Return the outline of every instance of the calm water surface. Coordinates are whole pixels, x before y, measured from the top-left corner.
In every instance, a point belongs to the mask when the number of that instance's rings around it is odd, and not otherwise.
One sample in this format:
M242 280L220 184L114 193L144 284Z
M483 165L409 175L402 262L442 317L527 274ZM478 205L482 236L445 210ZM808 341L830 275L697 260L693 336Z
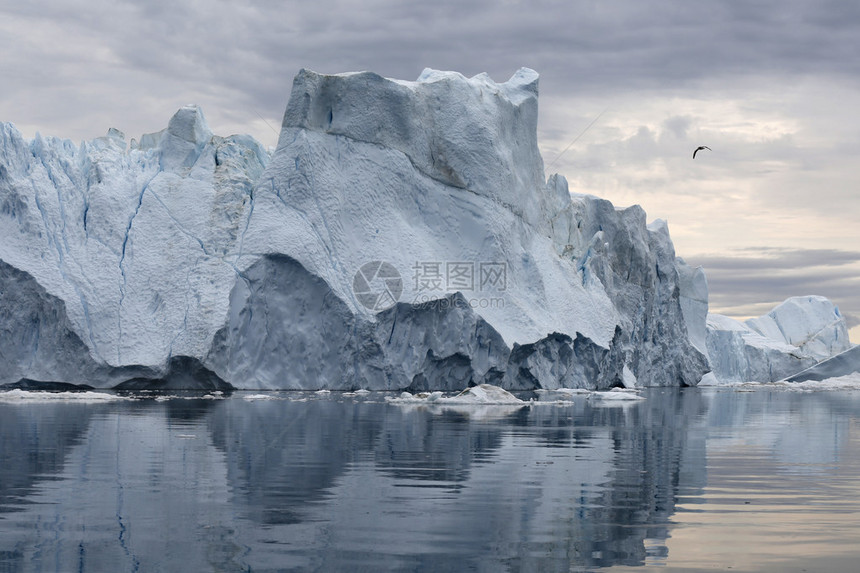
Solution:
M645 400L621 405L575 395L573 404L552 406L431 408L388 404L377 394L361 397L291 393L261 401L241 392L224 399L151 399L104 403L0 403L0 571L645 571L857 571L860 555L860 391L800 392L771 389L648 390Z

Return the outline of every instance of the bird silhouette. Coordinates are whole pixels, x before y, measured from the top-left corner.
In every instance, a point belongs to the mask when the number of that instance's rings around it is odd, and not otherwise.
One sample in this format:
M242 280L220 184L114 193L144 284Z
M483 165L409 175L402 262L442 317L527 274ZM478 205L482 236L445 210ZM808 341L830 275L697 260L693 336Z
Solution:
M706 149L711 150L709 147L705 146L700 146L696 148L693 153L693 158L695 159L697 152L701 150Z

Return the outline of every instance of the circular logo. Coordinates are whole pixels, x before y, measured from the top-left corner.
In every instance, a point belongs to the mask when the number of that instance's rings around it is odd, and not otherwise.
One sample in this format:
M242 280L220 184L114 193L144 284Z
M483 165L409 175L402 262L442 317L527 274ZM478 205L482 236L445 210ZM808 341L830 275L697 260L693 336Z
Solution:
M353 291L358 301L369 310L376 312L388 309L396 304L403 292L403 282L400 274L394 266L387 262L381 261L371 261L361 266L356 273L353 280Z

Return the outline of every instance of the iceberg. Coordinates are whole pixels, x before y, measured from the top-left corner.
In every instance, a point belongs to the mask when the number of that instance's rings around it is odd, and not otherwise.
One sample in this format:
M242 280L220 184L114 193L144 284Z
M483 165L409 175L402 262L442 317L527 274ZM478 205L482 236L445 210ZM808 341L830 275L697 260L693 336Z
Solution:
M0 306L0 326L6 335L0 338L0 351L4 364L0 383L22 377L106 386L137 377L160 378L167 373L172 357L202 357L210 346L212 333L221 325L229 303L224 294L236 280L237 239L244 227L250 194L270 155L248 136L213 137L199 109L190 105L178 111L164 131L127 144L120 133L112 129L107 136L75 146L69 141L38 136L27 142L11 124L0 124Z
M451 391L487 383L510 390L695 385L708 370L706 331L707 288L702 274L677 258L665 221L648 222L641 207L618 208L598 197L571 193L563 176L545 178L537 143L538 73L524 68L501 84L482 74L469 79L455 72L425 70L416 81L393 80L368 72L328 75L303 70L295 77L276 149L268 150L248 136L214 136L198 106L181 107L162 131L127 142L119 130L82 144L38 135L28 142L10 123L0 124L0 336L0 385L25 378L109 387L157 388Z
M429 393L419 393L414 395L408 392L404 392L398 397L387 397L386 402L397 404L417 404L450 405L524 405L529 403L520 399L502 388L487 384L483 384L467 388L453 396L446 396L440 391Z
M740 322L719 314L708 314L707 319L707 351L713 377L719 382L775 382L791 376L835 355L851 349L846 323L838 308L828 299L818 296L791 297L763 316Z
M860 345L850 348L817 364L787 378L787 382L796 382L819 381L831 379L838 379L851 378L860 382Z

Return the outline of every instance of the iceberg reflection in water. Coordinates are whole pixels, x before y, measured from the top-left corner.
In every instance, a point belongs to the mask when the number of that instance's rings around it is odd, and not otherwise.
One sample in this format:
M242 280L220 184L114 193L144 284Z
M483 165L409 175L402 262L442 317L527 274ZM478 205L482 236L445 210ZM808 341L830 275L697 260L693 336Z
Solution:
M790 570L793 564L831 570L860 557L860 431L860 391L795 392L782 386L698 389L655 389L642 392L643 400L609 400L577 392L552 405L488 405L389 403L382 394L283 393L113 401L0 401L0 571L108 570L112 571L439 570L519 571L622 570L656 566L668 571L732 567L736 570Z

